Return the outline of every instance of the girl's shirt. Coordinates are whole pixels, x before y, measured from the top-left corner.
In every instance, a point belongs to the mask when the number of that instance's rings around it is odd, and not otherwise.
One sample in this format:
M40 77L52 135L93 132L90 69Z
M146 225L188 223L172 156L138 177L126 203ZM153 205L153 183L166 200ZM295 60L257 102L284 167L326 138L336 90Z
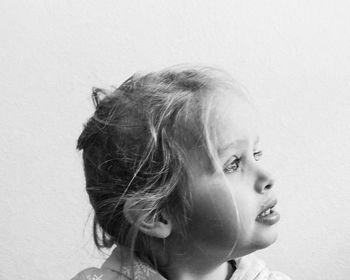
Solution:
M123 247L119 246L115 248L110 256L100 268L91 267L84 270L79 273L73 278L70 280L131 280L133 279L132 275L134 274L134 280L168 280L148 265L135 257L133 262L125 260L129 258L122 258L121 256L127 256L127 249ZM281 272L271 271L268 269L263 261L255 257L254 254L251 254L235 260L237 267L230 280L292 280L287 276Z

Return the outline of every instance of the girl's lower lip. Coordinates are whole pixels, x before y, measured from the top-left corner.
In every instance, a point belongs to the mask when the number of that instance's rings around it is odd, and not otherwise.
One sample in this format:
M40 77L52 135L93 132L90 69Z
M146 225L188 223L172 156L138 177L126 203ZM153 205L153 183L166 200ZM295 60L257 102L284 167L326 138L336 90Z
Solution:
M267 225L272 225L276 223L280 220L280 215L277 211L273 210L272 210L270 214L267 215L262 217L260 216L259 215L256 219L257 222Z

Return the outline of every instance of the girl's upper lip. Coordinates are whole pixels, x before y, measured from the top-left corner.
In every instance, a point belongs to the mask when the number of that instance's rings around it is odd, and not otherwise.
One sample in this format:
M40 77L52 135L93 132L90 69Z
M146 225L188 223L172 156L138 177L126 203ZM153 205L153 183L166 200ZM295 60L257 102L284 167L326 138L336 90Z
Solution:
M278 200L276 198L272 198L268 200L262 205L261 210L258 215L259 215L264 212L270 208L272 208L277 204Z

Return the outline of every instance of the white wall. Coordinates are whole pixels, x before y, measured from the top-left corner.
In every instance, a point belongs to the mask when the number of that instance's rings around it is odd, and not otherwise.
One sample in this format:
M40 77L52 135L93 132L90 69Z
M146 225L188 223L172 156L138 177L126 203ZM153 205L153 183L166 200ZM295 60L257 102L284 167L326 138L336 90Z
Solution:
M15 279L68 279L87 266L99 265L105 256L97 253L92 244L90 222L86 223L90 209L84 190L84 182L80 154L75 151L75 144L83 124L93 111L90 95L91 87L118 85L135 71L152 70L184 62L210 64L225 68L247 88L265 120L265 157L277 177L276 190L280 196L279 207L282 217L280 224L280 237L277 243L260 253L271 267L285 272L295 279L348 279L350 255L350 121L350 2L333 0L265 1L199 1L91 1L84 0L18 1L2 0L0 4L0 59L1 121L0 155L0 278L4 280Z

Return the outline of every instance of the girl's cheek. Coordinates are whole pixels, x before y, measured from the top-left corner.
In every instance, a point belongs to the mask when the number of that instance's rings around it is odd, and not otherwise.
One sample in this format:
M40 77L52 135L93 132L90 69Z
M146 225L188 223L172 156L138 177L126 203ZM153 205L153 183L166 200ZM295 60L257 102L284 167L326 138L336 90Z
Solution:
M203 181L192 188L192 213L189 225L189 233L192 237L194 242L199 242L203 245L207 245L212 250L223 250L230 251L235 242L238 231L236 207L233 200L232 191L228 185L221 180L218 182L209 183L204 179Z

